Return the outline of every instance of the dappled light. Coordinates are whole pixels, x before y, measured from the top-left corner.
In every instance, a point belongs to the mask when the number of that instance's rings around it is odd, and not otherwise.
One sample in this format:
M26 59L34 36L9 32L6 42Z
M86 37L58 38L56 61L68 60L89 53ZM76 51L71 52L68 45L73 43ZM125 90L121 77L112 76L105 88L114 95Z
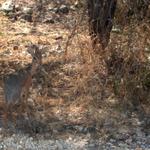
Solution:
M91 150L89 149L98 150L124 149L131 150L148 150L150 147L149 141L150 137L149 133L150 121L150 69L149 65L150 57L150 25L149 18L150 6L149 2L144 0L133 3L129 1L117 0L102 1L94 0L90 1L78 0L36 0L0 0L0 149L42 149L75 150L80 149Z

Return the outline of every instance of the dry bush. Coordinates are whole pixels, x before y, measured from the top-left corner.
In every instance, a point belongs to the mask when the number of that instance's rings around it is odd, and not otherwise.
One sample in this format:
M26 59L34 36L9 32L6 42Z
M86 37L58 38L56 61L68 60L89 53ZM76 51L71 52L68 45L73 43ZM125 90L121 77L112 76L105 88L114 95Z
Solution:
M149 31L149 25L146 19L140 22L141 17L147 17L146 13L148 10L148 3L141 4L137 2L133 5L129 2L121 4L119 2L115 17L115 23L119 24L119 21L124 21L122 25L123 29L120 33L111 33L111 38L108 47L103 51L98 44L93 51L89 38L86 31L82 31L86 37L83 41L81 38L77 45L82 45L80 48L83 61L84 59L84 66L81 74L82 74L77 82L77 90L80 95L85 95L86 99L81 97L82 101L88 101L89 96L89 104L99 108L107 106L107 98L114 94L119 101L119 105L124 107L125 109L136 110L143 107L143 105L146 106L145 104L149 104L149 81L150 71L148 65L148 56L145 52L145 49L150 46L148 33ZM128 14L132 7L134 7L134 15Z
M132 19L133 22L133 20L137 22L137 21L140 22L141 20L148 19L150 18L149 14L150 10L150 6L149 8L150 2L147 0L135 0L134 2L129 0L125 1L122 0L118 1L117 2L116 19L116 23L122 26L122 27L125 26L129 25L129 24Z
M115 41L115 43L111 42L109 46L109 51L110 53L106 61L108 73L108 77L112 86L114 93L120 100L120 107L121 105L127 110L140 110L142 109L144 104L149 104L149 74L150 72L149 67L149 63L147 55L145 52L145 49L148 45L147 41L148 41L147 29L145 32L145 28L142 24L140 25L134 24L130 24L125 30L124 29L122 34L128 35L126 36L122 35L119 39L112 35L112 39L110 40ZM116 42L113 38L116 38Z

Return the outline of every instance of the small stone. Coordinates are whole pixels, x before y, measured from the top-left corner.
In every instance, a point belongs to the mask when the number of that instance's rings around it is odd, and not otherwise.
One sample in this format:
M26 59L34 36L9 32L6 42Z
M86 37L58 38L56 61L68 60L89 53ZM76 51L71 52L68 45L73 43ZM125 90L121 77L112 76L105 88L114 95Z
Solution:
M67 139L71 141L72 139L72 137L70 137Z
M3 3L0 9L3 11L8 12L12 12L14 9L14 5L13 0L7 0L7 1Z
M63 150L64 149L62 144L57 140L56 139L56 143L59 150Z
M95 143L91 143L90 145L89 143L89 147L95 147L97 145Z
M54 11L54 7L52 6L48 6L48 11Z
M23 23L25 19L27 21L29 22L32 22L32 15L30 14L22 14L20 17L20 19Z
M24 7L22 10L23 13L27 14L31 14L32 12L32 8L28 7Z
M18 144L17 149L22 149L22 147L23 146L19 145Z
M44 20L43 23L51 23L51 24L55 23L54 19L52 18L48 18Z
M84 128L81 126L76 126L76 128L79 132L83 132Z
M30 30L32 29L28 28L25 27L22 33L27 34L28 34L32 31Z
M127 145L128 144L131 144L132 143L132 139L130 138L126 140Z
M69 9L66 5L62 5L57 11L58 13L62 13L65 14L69 13Z
M110 139L110 141L111 143L115 143L117 141L114 139Z
M113 27L112 32L117 33L121 33L121 30L118 28L114 28Z
M15 11L20 11L21 9L19 5L17 3L15 6Z
M74 11L76 10L75 6L70 6L70 9Z

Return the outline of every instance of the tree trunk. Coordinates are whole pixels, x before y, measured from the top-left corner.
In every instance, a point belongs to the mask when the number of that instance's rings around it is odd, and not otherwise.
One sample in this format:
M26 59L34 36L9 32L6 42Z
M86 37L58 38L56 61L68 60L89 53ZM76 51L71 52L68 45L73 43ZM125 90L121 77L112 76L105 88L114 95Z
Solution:
M113 20L116 7L116 4L117 0L87 0L88 6L89 24L89 30L91 37L93 45L93 49L94 48L96 44L100 43L102 48L105 49L108 44L110 36L110 33L112 29L113 24L112 22Z

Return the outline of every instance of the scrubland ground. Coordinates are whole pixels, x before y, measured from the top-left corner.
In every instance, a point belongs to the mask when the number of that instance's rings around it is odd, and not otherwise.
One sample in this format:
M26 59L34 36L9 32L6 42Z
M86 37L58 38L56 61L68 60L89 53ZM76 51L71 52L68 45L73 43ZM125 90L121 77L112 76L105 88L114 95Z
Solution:
M13 16L10 18L2 12L0 14L0 75L1 82L0 89L1 93L0 97L1 101L0 111L1 119L0 123L1 127L0 144L0 149L87 149L91 150L112 149L141 149L146 150L150 149L149 121L149 82L148 51L150 47L149 30L149 23L143 22L139 25L127 26L123 28L115 26L111 34L110 42L108 46L105 50L93 51L88 33L87 19L85 10L79 13L79 8L74 9L70 9L67 14L62 13L58 14L53 12L53 17L49 24L49 20L38 22L34 27L32 22L22 19L14 20ZM25 110L22 114L22 118L18 116L17 110L12 114L17 117L15 127L13 120L9 119L8 129L4 129L2 122L4 109L3 104L4 99L2 79L8 74L16 72L21 69L24 69L31 64L31 57L27 51L27 46L32 43L39 46L43 54L42 66L33 78L33 84L30 90L30 96L28 99L29 115L28 117ZM46 6L51 8L51 3ZM46 14L50 17L52 14ZM68 9L72 7L66 6Z

